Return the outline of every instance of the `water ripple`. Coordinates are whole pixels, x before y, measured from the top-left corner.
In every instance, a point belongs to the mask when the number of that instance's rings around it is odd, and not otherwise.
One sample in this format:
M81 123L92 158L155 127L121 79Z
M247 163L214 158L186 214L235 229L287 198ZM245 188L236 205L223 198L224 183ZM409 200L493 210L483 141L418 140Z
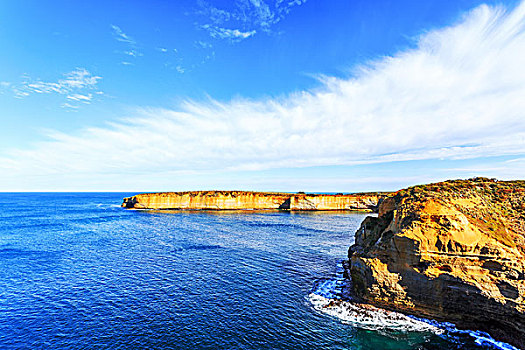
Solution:
M334 276L333 270L353 241L353 234L366 214L337 213L227 212L163 212L127 211L118 207L122 198L132 194L0 194L0 349L341 349L433 349L452 348L470 349L491 348L485 344L480 345L463 337L458 341L443 338L431 332L394 332L383 330L369 331L318 312L306 298L315 280L324 285Z

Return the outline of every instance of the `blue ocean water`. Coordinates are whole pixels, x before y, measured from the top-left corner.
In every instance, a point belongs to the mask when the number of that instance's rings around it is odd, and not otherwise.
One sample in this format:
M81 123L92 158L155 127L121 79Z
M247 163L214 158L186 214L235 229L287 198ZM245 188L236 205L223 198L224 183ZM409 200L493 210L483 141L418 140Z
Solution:
M356 213L215 211L130 211L118 207L126 193L51 193L0 194L0 349L374 349L484 349L469 334L439 335L429 331L367 330L316 310L309 299L312 289L338 274L338 267L353 239L353 234L366 214Z

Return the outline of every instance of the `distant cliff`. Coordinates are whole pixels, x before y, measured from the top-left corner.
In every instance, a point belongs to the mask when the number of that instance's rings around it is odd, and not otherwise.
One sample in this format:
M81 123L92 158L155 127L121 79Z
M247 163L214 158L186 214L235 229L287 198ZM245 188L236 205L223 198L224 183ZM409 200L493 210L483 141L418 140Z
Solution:
M239 191L195 191L191 192L168 192L139 194L125 199L121 207L139 209L178 209L201 210L268 210L272 209L293 210L362 210L373 211L377 210L378 204L388 195L383 193L333 194L275 193Z
M378 217L367 217L357 232L355 244L349 250L351 276L356 294L364 300L376 305L434 319L454 322L463 327L487 331L497 338L525 349L525 181L499 181L482 178L459 180L407 188L386 199L380 204Z

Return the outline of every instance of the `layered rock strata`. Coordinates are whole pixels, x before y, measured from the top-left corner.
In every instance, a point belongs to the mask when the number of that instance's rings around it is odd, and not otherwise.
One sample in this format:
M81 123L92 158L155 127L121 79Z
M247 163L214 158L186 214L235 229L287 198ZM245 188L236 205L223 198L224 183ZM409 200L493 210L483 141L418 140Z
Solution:
M525 348L525 181L500 181L482 178L450 181L405 189L384 200L379 207L378 217L367 217L356 234L355 243L349 250L349 270L356 295L363 300L381 307L439 320L453 322L461 327L486 331L496 338L510 343L521 348Z
M194 191L192 192L170 192L138 194L124 199L122 207L138 209L179 209L202 210L269 210L273 209L292 210L362 210L375 211L379 203L388 194L378 193L344 194L308 194L300 193L296 194L286 193L253 192L241 191Z

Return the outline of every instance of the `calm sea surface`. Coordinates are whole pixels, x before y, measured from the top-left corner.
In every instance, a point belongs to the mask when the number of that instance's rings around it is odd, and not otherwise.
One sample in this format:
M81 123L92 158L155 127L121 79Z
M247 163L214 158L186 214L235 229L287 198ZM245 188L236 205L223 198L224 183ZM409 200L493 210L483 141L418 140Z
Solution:
M0 194L0 349L341 349L480 349L469 336L444 337L428 332L372 331L342 323L339 319L315 311L307 296L317 281L334 276L337 264L345 257L354 233L366 214L345 213L233 212L163 212L127 211L118 207L124 194Z

